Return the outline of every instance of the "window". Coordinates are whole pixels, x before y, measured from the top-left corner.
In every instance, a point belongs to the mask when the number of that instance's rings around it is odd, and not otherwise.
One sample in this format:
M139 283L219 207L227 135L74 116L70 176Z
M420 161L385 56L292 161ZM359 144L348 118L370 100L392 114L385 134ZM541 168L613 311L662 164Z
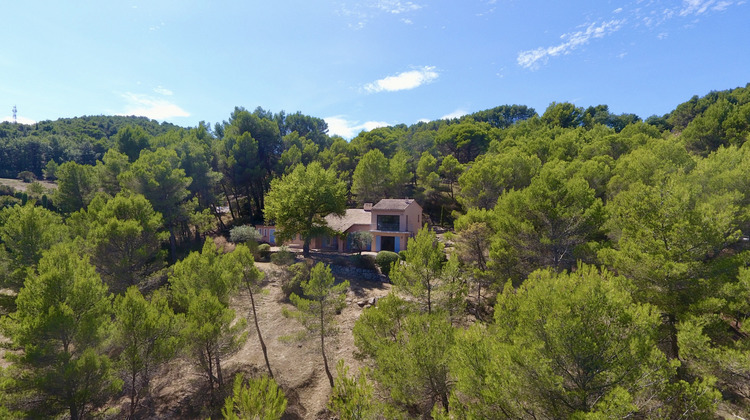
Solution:
M400 231L399 220L399 215L377 215L377 230L384 231Z

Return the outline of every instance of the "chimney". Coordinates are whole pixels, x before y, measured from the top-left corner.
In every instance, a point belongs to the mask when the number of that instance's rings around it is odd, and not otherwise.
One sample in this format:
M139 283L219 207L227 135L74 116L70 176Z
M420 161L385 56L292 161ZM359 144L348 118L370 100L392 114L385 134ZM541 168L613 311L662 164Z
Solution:
M372 207L373 207L373 203L364 203L363 207L364 211L371 211Z

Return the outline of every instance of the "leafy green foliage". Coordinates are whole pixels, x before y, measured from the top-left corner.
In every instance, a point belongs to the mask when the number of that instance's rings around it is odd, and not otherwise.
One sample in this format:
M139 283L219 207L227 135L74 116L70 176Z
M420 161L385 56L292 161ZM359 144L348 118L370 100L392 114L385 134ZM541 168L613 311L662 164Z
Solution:
M266 377L245 381L243 374L238 374L235 378L233 386L233 394L226 398L222 413L224 420L243 420L248 419L271 420L277 420L281 418L286 409L287 401L283 391L272 378Z
M61 217L49 210L36 206L32 202L24 205L18 205L0 210L0 238L7 252L5 256L8 262L9 277L4 277L3 286L18 290L22 285L26 277L26 270L35 268L43 252L66 238L69 230L62 223Z
M165 254L161 249L161 244L167 240L168 233L164 231L161 214L155 212L149 201L143 195L126 192L122 192L111 198L101 195L93 199L87 211L82 211L71 216L69 223L79 235L86 239L86 246L89 250L93 262L112 291L123 292L130 286L143 284L153 274L163 267Z
M373 203L383 198L389 197L390 175L389 161L380 150L374 149L366 153L359 161L353 175L353 182L351 188L352 194L356 196L357 202L361 204L366 202Z
M376 254L375 261L380 270L384 275L388 276L391 270L392 265L400 260L399 254L391 251L381 251Z
M345 364L343 360L339 360L336 367L337 374L334 380L335 385L328 403L328 408L342 419L363 420L377 417L379 408L374 399L374 388L367 378L367 371L360 371L356 377L349 377L348 373L349 369Z
M13 345L21 351L13 356L15 375L21 388L35 391L41 398L36 400L44 405L38 409L54 413L66 409L72 419L80 419L88 416L90 411L103 405L112 394L121 388L122 383L114 377L110 360L104 352L104 344L110 332L112 304L107 289L86 257L81 256L70 242L56 245L46 252L39 263L38 274L30 274L17 297L17 311L3 320L4 334L11 338Z
M271 188L266 197L265 217L267 221L274 221L277 228L276 237L278 241L288 241L297 234L301 234L304 239L303 252L308 257L311 238L317 235L332 233L328 227L324 217L331 213L343 215L346 207L346 186L331 169L324 170L319 163L314 162L306 167L301 165L297 166L292 173L275 180L271 183Z
M150 301L146 300L136 287L129 287L124 295L117 296L114 303L114 331L113 344L121 350L117 366L124 380L125 391L130 400L129 417L133 419L141 401L149 394L151 380L164 364L174 359L180 345L179 334L183 317L177 317L168 305L166 294L156 291Z

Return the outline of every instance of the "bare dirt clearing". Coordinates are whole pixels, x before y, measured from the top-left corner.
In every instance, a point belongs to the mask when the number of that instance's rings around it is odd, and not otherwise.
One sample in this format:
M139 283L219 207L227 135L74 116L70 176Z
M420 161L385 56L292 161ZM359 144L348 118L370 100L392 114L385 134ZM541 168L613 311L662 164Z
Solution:
M325 418L325 410L331 389L324 371L318 340L313 339L299 341L284 339L302 331L302 326L295 320L286 318L281 314L284 308L293 308L291 304L284 302L280 279L281 268L269 263L255 263L266 275L263 293L255 296L259 325L268 349L269 361L276 380L285 391L288 401L285 419L310 419ZM201 406L209 399L204 384L205 380L187 360L170 366L170 370L153 381L154 398L153 415L159 418L204 418L212 413L201 412ZM357 302L387 295L391 289L390 284L353 278L345 278L351 282L347 295L347 305L337 319L339 330L338 335L327 341L327 353L331 369L335 369L337 361L343 359L354 373L362 365L353 357L355 348L351 329L363 310ZM233 299L232 306L238 315L248 320L248 340L240 350L225 362L225 376L240 371L253 376L268 374L252 320L252 312L249 295L244 289Z
M17 179L5 178L0 178L0 185L6 185L11 187L15 189L16 191L25 192L30 183L26 183L21 180ZM58 188L56 183L44 180L37 180L36 182L40 183L43 187L49 190L54 190Z

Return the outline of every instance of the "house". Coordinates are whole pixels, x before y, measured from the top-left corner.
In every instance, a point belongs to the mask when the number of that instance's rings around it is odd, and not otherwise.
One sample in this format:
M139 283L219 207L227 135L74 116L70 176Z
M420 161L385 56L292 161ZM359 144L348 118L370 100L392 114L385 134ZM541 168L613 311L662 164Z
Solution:
M406 248L408 238L415 236L422 223L422 208L414 199L383 199L370 208L371 221L370 230L372 237L372 251L377 252L383 250L398 252Z
M385 250L397 252L406 248L408 238L415 236L422 223L422 208L414 199L383 199L376 204L366 203L363 209L347 209L344 215L340 216L333 214L327 215L325 219L329 227L340 234L340 236L322 236L311 238L310 249L331 250L342 252L354 252L351 233L361 231L370 232L372 237L371 250L376 252ZM272 245L276 245L275 234L275 226L263 225L257 225L256 229L261 233L261 242L266 242ZM302 247L304 241L301 235L297 235L285 245Z
M331 214L325 217L328 226L335 231L340 232L343 237L333 237L325 236L312 238L311 248L331 250L336 250L340 252L350 252L354 251L351 234L358 231L362 231L369 232L371 227L371 217L370 212L365 209L347 209L345 214L342 216Z

